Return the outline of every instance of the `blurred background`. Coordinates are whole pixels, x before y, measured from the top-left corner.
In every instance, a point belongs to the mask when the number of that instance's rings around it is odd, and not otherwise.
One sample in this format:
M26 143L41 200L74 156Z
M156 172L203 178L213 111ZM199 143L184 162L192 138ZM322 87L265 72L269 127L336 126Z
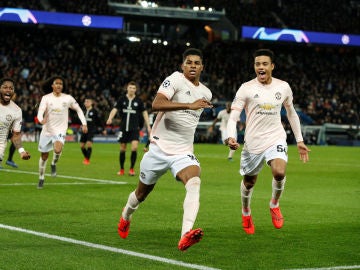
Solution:
M44 93L49 90L42 87L44 81L53 75L59 74L66 78L66 93L72 94L82 106L85 97L93 97L98 110L104 122L117 99L125 93L124 85L133 79L139 85L137 94L144 100L151 116L151 103L161 82L175 70L180 70L182 52L189 46L203 49L205 68L201 79L213 92L214 109L204 111L195 138L196 143L221 143L218 127L210 132L209 128L220 110L224 109L226 102L231 101L242 83L254 77L252 52L260 48L271 48L276 54L273 76L289 82L294 94L294 102L302 123L303 134L307 144L360 146L359 117L360 89L360 0L321 0L317 1L303 0L256 0L202 1L198 0L170 1L162 0L158 1L82 0L67 1L49 0L4 0L0 6L0 77L12 77L16 82L17 102L23 109L25 123L23 133L23 140L36 141L40 127L36 122L37 105ZM117 122L111 126L99 127L99 134L94 140L116 142ZM68 141L77 141L79 121L74 113L71 118ZM294 144L294 138L283 111L283 123L288 135L288 144ZM239 135L243 135L245 119L243 115L239 127ZM143 129L140 136L146 141L147 134ZM103 128L107 131L107 135L101 134Z

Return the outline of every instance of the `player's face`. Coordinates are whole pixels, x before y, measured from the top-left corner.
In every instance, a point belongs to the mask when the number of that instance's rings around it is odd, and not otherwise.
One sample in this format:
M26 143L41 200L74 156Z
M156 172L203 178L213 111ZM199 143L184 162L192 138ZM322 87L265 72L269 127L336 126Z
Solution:
M90 108L92 105L92 100L90 99L85 99L84 104L86 108Z
M135 85L131 85L131 84L127 86L127 91L128 95L133 96L135 95L136 91L136 87Z
M192 82L197 84L199 81L201 73L203 70L203 66L202 59L197 55L188 55L182 64L182 70L185 77Z
M53 93L57 96L59 96L61 93L63 89L63 81L60 79L55 79L52 85Z
M254 69L257 76L258 81L264 84L270 84L272 80L272 70L274 69L274 65L271 61L270 57L268 56L259 56L255 57Z
M10 81L5 81L0 87L0 93L1 103L5 105L10 103L10 101L14 95L14 84Z

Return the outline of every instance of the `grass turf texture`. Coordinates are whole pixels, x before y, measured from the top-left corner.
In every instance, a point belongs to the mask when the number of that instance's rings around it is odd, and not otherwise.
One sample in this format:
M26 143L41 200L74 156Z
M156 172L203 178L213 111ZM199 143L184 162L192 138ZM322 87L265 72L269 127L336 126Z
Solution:
M0 171L0 224L6 225L135 252L162 257L171 260L220 269L286 269L360 265L360 184L359 180L360 166L359 161L360 147L327 147L311 146L310 162L306 164L300 162L295 146L290 146L286 188L281 201L281 207L285 220L284 228L277 230L272 225L268 205L271 194L271 170L265 166L258 179L251 205L256 231L254 235L246 235L241 228L241 211L239 189L241 178L238 173L240 150L235 155L234 162L227 162L227 147L220 145L196 144L195 151L202 167L201 206L195 226L204 229L204 239L186 252L177 251L177 243L180 236L183 200L185 193L183 185L175 181L169 173L161 178L154 190L134 215L129 236L126 240L119 238L116 228L120 213L129 193L135 189L139 177L117 176L119 149L118 144L94 144L91 165L82 165L83 158L78 143L67 143L57 167L58 177L46 176L44 190L37 190L39 153L35 143L26 143L25 148L33 154L31 160L22 162L16 152L14 159L20 168L14 169L3 164L4 169ZM180 269L186 269L186 267L84 246L0 228L0 269ZM101 179L127 183L122 184L88 181L84 178ZM127 152L125 172L127 173L131 154ZM136 170L137 174L142 153L140 146ZM50 174L50 158L46 171ZM62 175L81 178L63 178Z

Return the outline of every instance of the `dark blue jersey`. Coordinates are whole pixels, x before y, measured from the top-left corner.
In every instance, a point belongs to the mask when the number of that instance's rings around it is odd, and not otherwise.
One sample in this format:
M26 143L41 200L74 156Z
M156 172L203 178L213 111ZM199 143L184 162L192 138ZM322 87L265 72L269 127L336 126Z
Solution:
M142 127L144 122L142 113L146 110L144 104L140 98L136 97L131 100L128 99L127 96L122 96L115 105L114 107L118 110L119 117L121 118L120 129L122 131L126 131L124 132L130 131L137 130Z

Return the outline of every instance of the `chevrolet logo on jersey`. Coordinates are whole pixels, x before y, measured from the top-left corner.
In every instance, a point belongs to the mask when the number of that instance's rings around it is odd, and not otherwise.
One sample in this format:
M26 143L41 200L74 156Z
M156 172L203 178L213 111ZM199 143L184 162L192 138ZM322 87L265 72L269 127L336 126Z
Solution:
M275 105L269 103L265 103L263 104L259 104L259 108L266 110L271 110L275 108Z

